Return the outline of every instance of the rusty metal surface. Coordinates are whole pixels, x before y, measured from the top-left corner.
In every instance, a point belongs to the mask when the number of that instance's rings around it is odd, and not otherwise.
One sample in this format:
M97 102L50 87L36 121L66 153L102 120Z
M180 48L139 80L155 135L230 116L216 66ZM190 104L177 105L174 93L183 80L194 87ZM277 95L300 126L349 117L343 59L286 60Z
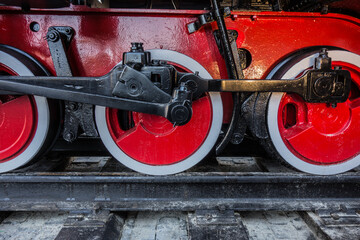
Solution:
M147 240L166 240L171 239L175 240L196 239L249 239L253 240L272 239L356 239L360 230L358 224L352 224L336 223L329 225L323 223L319 215L313 212L289 212L277 211L260 212L237 212L225 211L224 213L206 210L199 214L192 212L121 212L107 213L103 211L97 212L76 212L68 213L54 212L50 213L44 212L17 212L10 214L7 218L0 222L0 239L12 240L41 239L81 239L85 240L96 239Z
M70 173L6 174L0 176L0 210L60 210L83 209L132 210L188 210L215 208L222 206L227 209L244 210L315 210L328 207L336 207L340 204L347 204L359 208L360 192L355 190L360 188L360 176L356 173L325 177L321 176L313 176L297 173L262 173L258 172L240 173L192 173L169 176L156 177L130 173L103 173L99 174L74 172Z
M292 238L305 239L348 239L358 233L359 187L359 171L331 177L315 177L297 173L265 159L249 157L217 157L218 166L207 165L199 166L190 172L167 177L151 177L134 173L113 164L118 164L107 157L73 157L65 169L68 172L4 174L0 176L0 211L34 211L12 213L0 212L0 239L28 239L22 236L42 236L46 239L78 239L109 239L105 236L121 236L121 239L152 239L156 240L171 239L219 239L233 239L234 234L245 239L288 239ZM65 213L44 214L38 211L60 211ZM50 231L39 233L44 228L43 223ZM122 172L101 172L111 169ZM311 212L295 212L299 210ZM32 178L33 182L26 180ZM218 171L210 173L206 171Z

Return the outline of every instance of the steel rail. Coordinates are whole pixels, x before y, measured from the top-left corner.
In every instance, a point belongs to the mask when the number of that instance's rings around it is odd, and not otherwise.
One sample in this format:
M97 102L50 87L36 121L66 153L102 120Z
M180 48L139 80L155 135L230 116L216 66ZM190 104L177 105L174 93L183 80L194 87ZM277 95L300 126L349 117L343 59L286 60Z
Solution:
M357 172L331 176L316 176L299 173L267 173L251 172L249 173L192 173L169 176L148 176L130 173L43 173L21 174L8 174L0 175L0 211L47 211L58 210L69 211L73 210L100 209L114 211L140 211L149 210L153 211L170 210L192 211L198 209L211 209L216 208L246 211L263 210L304 211L324 209L328 208L335 209L345 205L356 209L360 208L360 176Z

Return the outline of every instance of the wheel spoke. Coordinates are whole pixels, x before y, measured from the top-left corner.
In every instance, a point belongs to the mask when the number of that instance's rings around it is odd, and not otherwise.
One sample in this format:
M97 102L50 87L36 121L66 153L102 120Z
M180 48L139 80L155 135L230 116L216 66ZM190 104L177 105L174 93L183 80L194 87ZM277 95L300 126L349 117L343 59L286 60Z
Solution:
M121 146L130 145L138 142L139 140L138 136L143 136L143 134L148 134L145 130L141 125L142 124L137 124L136 126L126 131L120 136L116 139L116 142L118 146Z
M25 110L29 110L31 111L31 108L29 109L28 102L29 101L28 96L24 95L24 96L19 97L3 103L0 105L0 111L10 116L14 116L15 117L22 113L19 112L19 108L21 108ZM27 107L24 107L25 106Z
M22 96L13 100L0 104L0 113L3 120L1 121L5 129L10 128L13 130L9 131L8 130L8 134L2 134L5 139L9 135L15 134L15 132L19 131L29 124L31 125L33 121L33 113L31 104L27 96Z
M26 96L22 96L13 100L0 104L0 112L2 119L0 125L2 132L0 136L0 153L0 157L4 158L4 157L15 153L21 146L25 144L29 136L30 136L33 123L33 116L32 107L28 97Z
M355 112L356 114L360 114L360 98L355 98L357 99L354 99L350 101L349 102L349 107L352 111L354 115Z
M309 124L299 124L284 130L283 133L283 137L290 142L296 139L298 140L302 140L307 141L308 139L309 133L310 135L313 130L313 126Z
M288 129L293 128L297 126L301 126L299 128L302 126L307 124L308 120L308 109L306 104L302 98L299 95L295 94L287 94L283 97L280 109L283 109L279 112L279 116L283 121L282 125L286 129ZM288 133L291 134L291 131Z

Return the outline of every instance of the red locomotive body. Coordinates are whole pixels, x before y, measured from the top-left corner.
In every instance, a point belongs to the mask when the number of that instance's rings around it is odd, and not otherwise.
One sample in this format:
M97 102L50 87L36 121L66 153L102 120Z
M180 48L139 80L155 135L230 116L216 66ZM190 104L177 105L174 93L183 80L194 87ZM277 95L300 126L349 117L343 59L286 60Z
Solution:
M227 129L234 124L234 113L239 115L235 124L242 130L235 133L252 135L258 139L272 156L302 171L325 175L344 172L360 165L360 126L360 20L353 16L334 13L273 11L242 11L234 9L225 19L226 31L236 34L234 40L244 63L243 67L244 79L293 79L301 77L307 70L312 69L321 48L327 48L326 55L332 59L332 69L342 69L350 72L352 84L347 101L334 104L323 102L308 102L295 93L281 93L253 92L242 95L237 114L234 110L234 94L214 92L205 93L192 101L192 116L188 123L177 125L162 116L141 112L112 108L106 105L94 107L88 117L94 115L97 130L105 146L113 156L128 167L136 171L156 175L171 174L187 170L208 155L221 140L226 137ZM152 68L161 67L163 60L181 73L196 73L204 79L231 79L224 58L214 35L218 28L217 21L211 21L190 34L187 26L210 12L205 10L91 8L87 6L71 4L67 7L52 9L31 8L24 13L24 8L13 6L0 6L0 65L2 75L37 76L60 76L54 65L54 55L48 45L49 31L52 27L70 27L73 32L71 40L63 43L72 75L78 77L100 77L106 75L123 61L123 53L128 52L132 42L141 42L154 61L150 64ZM71 105L62 103L61 97L48 98L4 92L0 92L0 172L6 172L29 164L46 151L58 137L63 137L65 119ZM152 73L150 78L155 86L157 75ZM177 83L172 82L171 94Z

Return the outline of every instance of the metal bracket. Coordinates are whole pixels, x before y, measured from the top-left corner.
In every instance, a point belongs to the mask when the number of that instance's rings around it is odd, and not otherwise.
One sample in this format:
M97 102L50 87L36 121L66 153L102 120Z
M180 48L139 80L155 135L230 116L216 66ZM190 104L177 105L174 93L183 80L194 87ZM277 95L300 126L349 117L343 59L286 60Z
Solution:
M63 137L65 141L72 142L77 138L78 134L79 126L83 131L85 136L95 137L99 136L96 130L94 119L93 116L94 106L90 104L81 103L68 101L64 101L65 105L64 127L63 132ZM70 77L73 76L68 59L66 53L66 49L68 49L74 34L74 30L70 27L64 26L53 26L48 29L47 36L46 37L56 72L57 76L66 76Z
M85 212L70 212L70 213L63 227L60 231L55 239L57 240L74 239L119 239L121 235L121 231L124 220L120 217L107 211L90 211L89 213Z
M348 208L344 205L340 205L340 208L336 210L332 209L321 209L316 211L317 215L321 218L324 224L328 226L351 225L360 225L360 210L358 209Z
M229 42L234 62L234 66L236 70L237 76L240 80L244 78L243 70L246 66L246 56L237 46L236 41L239 33L235 30L227 30L227 34L229 38ZM232 113L238 114L237 121L233 123L232 128L231 134L230 142L233 144L240 144L244 137L246 129L246 125L245 118L241 116L241 111L239 111L239 107L237 107L236 111ZM223 45L224 38L221 37L219 30L215 30L214 33L215 40L219 50L220 54L224 57L225 52ZM236 105L241 105L244 98L244 94L233 94L234 102L236 101L240 103Z
M241 220L240 216L235 216L234 210L227 210L223 209L221 210L196 210L194 214L189 214L189 233L192 237L192 239L210 239L208 240L217 239L248 239L248 233Z
M236 41L230 42L227 30L224 19L224 14L222 14L222 10L220 7L218 0L211 0L213 11L214 17L216 21L219 32L219 38L224 54L224 58L229 78L236 79L243 79L244 77L241 66L237 48ZM233 101L233 108L231 120L229 125L226 131L223 139L217 144L216 149L216 154L220 154L228 143L229 141L233 140L233 142L237 142L243 138L238 134L242 134L239 130L239 124L243 124L244 121L240 120L240 101L244 98L242 93L232 93Z
M221 41L221 37L219 31L220 30L215 30L213 34L214 34L215 40L218 47L219 51L222 56L224 56L224 50ZM237 40L238 36L238 32L235 30L227 30L228 35L230 44L235 41Z
M234 215L234 211L232 210L227 210L224 209L220 210L198 210L195 212L196 216L196 221L198 225L236 225L237 223Z
M211 10L210 12L200 15L197 20L188 24L187 25L188 32L191 34L199 30L202 26L206 25L215 21L214 13ZM224 18L230 16L231 12L229 7L227 7L223 9L222 13L224 17Z
M53 62L57 76L72 76L72 72L69 64L65 49L67 49L69 46L74 33L74 30L70 27L57 27L53 26L48 29L46 37Z

